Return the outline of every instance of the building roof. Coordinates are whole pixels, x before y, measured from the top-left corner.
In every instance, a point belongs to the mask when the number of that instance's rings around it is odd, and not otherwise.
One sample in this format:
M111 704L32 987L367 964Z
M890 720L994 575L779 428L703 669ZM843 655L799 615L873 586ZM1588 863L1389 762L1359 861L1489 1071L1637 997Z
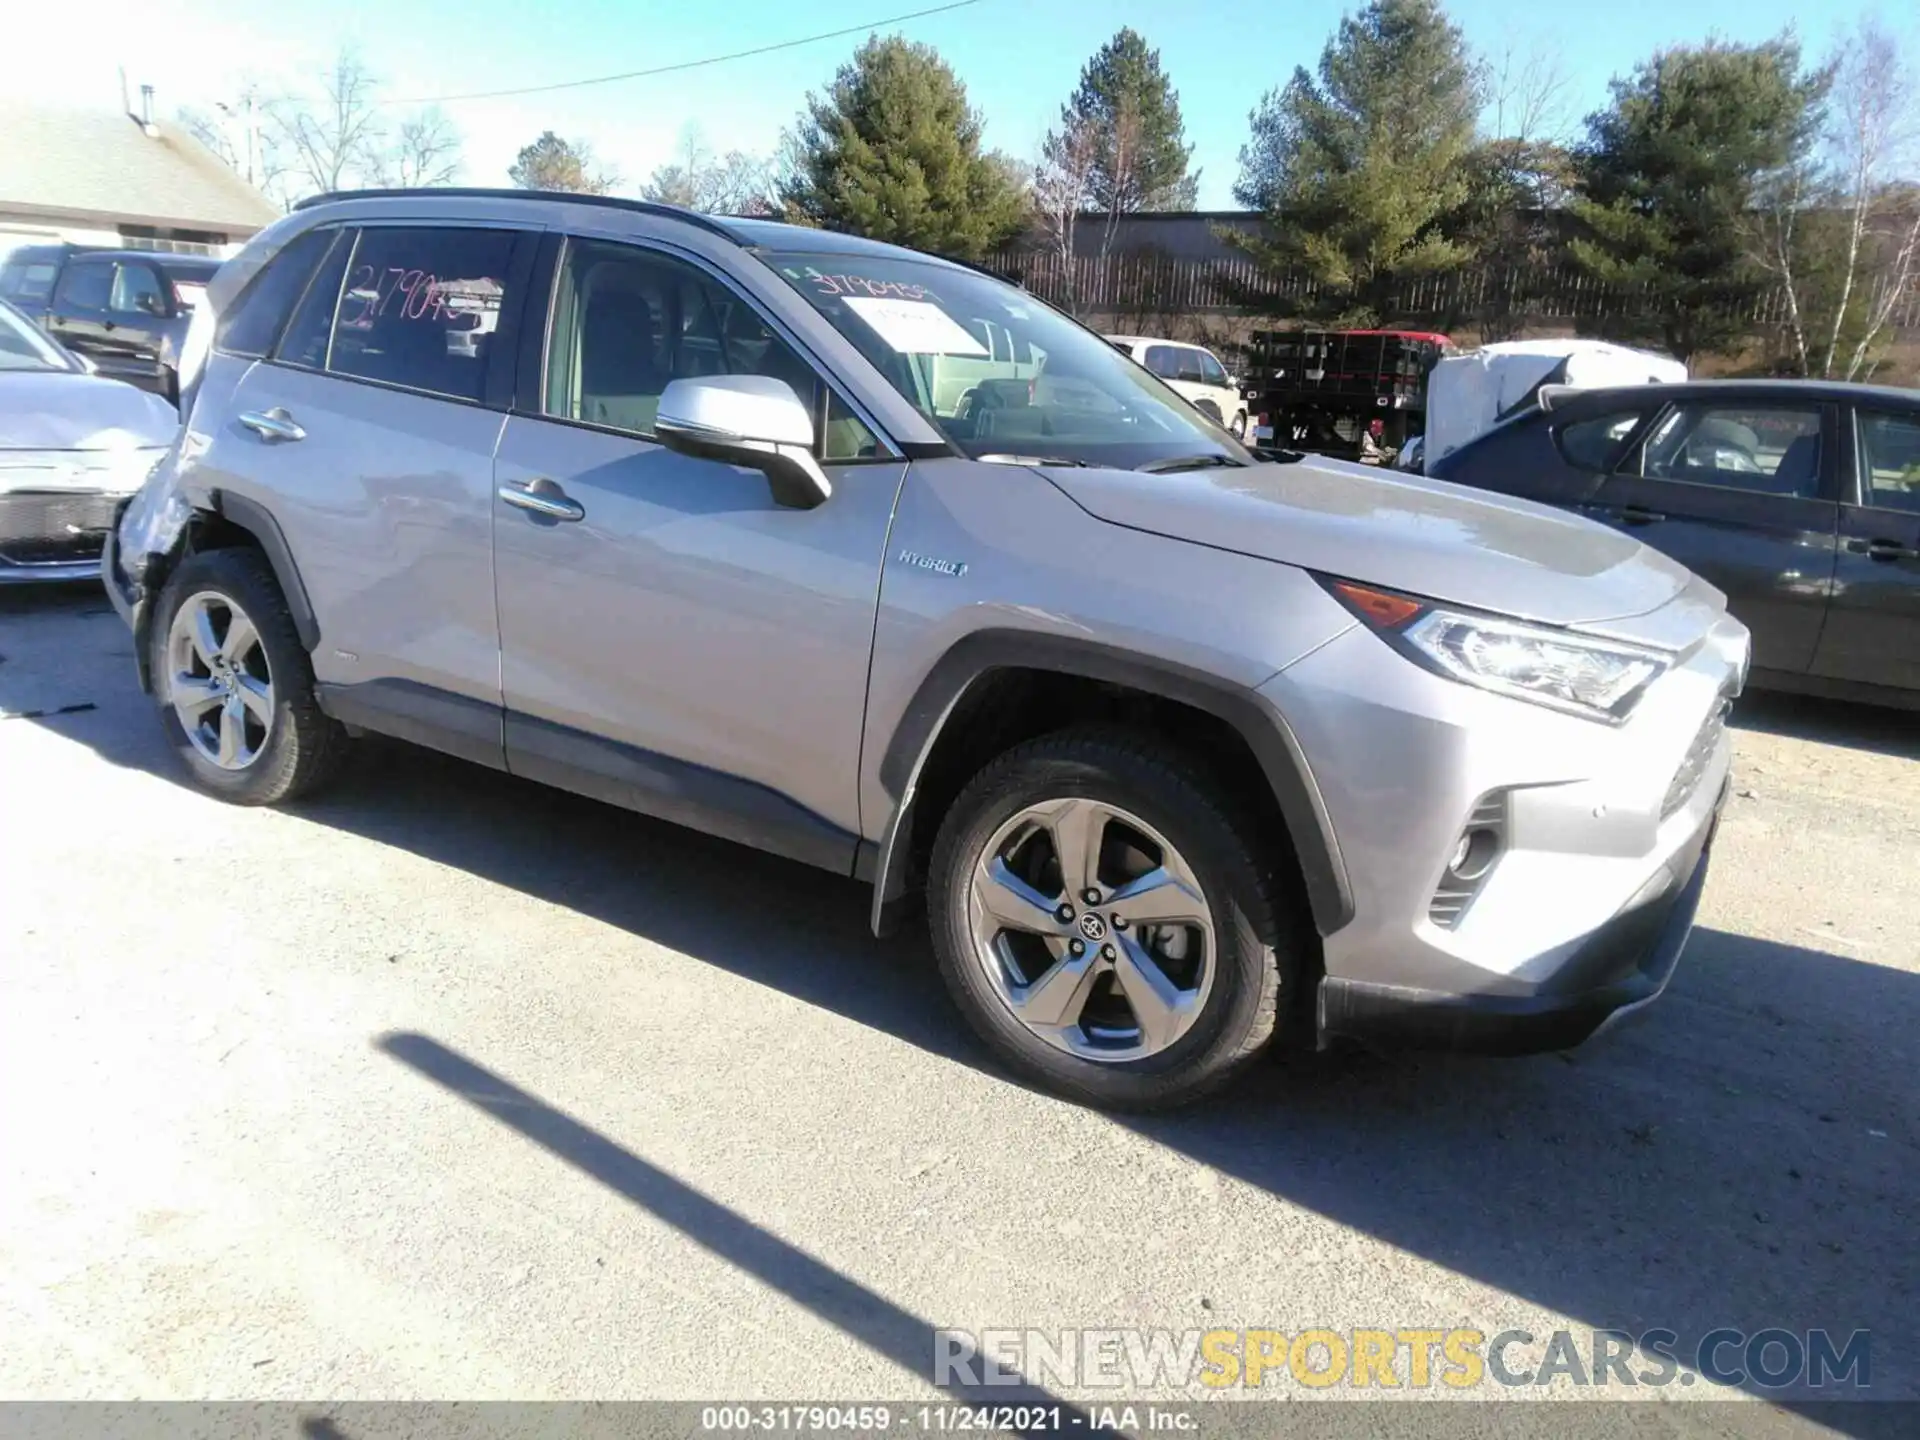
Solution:
M248 235L279 216L275 206L175 123L158 123L158 136L149 136L136 119L116 111L67 109L0 103L0 209Z

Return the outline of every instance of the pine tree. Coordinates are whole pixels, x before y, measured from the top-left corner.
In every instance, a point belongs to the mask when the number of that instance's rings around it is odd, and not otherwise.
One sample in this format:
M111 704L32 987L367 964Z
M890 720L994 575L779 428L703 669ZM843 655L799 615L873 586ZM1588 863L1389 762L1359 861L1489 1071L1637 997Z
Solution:
M1471 256L1469 247L1448 235L1448 222L1470 199L1464 161L1473 146L1480 94L1476 68L1460 32L1435 0L1373 0L1357 14L1346 16L1321 55L1317 76L1300 67L1285 88L1268 93L1251 117L1253 135L1243 151L1235 198L1264 214L1258 233L1224 235L1273 275L1306 280L1304 291L1267 306L1320 322L1371 325L1389 317L1396 296L1411 278L1460 268Z
M788 141L788 173L779 196L790 219L961 258L976 259L1019 229L1028 211L1025 187L1013 164L996 152L982 151L982 119L968 104L964 88L935 49L895 37L875 38L861 47L822 95L809 95L806 110Z
M1576 263L1600 280L1632 288L1638 303L1600 328L1622 339L1657 339L1678 359L1732 347L1749 332L1751 307L1768 281L1750 258L1750 220L1769 178L1793 164L1813 144L1826 75L1802 75L1798 42L1789 34L1755 46L1716 42L1664 51L1612 86L1612 105L1588 118L1588 139L1576 156L1582 196L1572 208L1583 232L1568 246Z
M1123 28L1091 57L1082 70L1079 85L1063 109L1057 136L1085 135L1091 138L1092 164L1088 179L1088 203L1096 210L1117 214L1194 208L1199 172L1188 173L1193 147L1187 143L1177 95L1154 49L1132 28Z
M507 175L514 186L526 189L604 194L617 183L617 177L597 169L588 146L566 140L549 130L520 150Z

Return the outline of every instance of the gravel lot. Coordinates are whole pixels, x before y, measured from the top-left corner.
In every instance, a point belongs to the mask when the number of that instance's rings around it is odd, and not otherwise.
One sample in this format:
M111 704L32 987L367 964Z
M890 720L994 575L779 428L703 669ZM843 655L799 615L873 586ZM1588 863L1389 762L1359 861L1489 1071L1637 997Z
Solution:
M1091 1114L1009 1084L975 1048L946 1004L921 935L868 938L864 889L811 870L400 746L373 747L341 790L289 814L228 808L184 788L133 676L128 636L97 590L0 594L0 778L8 798L1 871L0 1394L18 1397L862 1397L926 1395L931 1327L1304 1327L1673 1328L1685 1342L1714 1327L1873 1330L1873 1393L1920 1399L1914 1355L1920 1176L1920 717L1758 697L1743 701L1736 778L1698 930L1669 995L1639 1023L1572 1057L1278 1063L1199 1112L1143 1122Z

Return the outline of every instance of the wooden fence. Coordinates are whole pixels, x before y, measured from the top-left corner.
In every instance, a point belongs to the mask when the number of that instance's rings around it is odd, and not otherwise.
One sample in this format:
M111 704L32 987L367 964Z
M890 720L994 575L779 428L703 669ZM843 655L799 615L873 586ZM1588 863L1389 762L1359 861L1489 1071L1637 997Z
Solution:
M1306 276L1267 274L1245 256L1199 260L1178 259L1160 251L1140 250L1067 258L1054 251L1008 248L990 255L986 266L1023 284L1041 298L1077 312L1128 315L1236 314L1252 309L1239 298L1310 298L1316 286ZM1642 312L1646 294L1640 287L1604 284L1566 261L1525 266L1470 269L1417 279L1395 296L1390 308L1395 319L1458 322L1500 311L1535 324L1593 322ZM1759 330L1783 324L1788 316L1784 292L1776 289L1763 293L1745 318ZM1895 331L1920 331L1920 287L1913 287L1896 304L1890 323Z

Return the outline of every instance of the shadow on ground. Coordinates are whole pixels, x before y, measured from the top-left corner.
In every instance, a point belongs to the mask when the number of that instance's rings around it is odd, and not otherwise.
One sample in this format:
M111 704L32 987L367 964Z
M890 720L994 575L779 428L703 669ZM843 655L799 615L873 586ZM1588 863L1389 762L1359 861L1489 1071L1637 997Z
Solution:
M1736 728L1864 750L1899 758L1920 759L1920 712L1856 705L1779 692L1749 691L1736 702L1731 719Z
M1437 1057L1274 1064L1194 1113L1128 1122L1158 1143L1482 1284L1603 1328L1677 1331L1680 1355L1713 1328L1871 1331L1875 1395L1920 1399L1906 1340L1920 1306L1914 1238L1920 1179L1920 1105L1913 1082L1920 976L1748 935L1698 931L1668 995L1641 1023L1579 1054L1497 1062ZM370 745L343 786L300 810L311 821L377 840L577 911L963 1063L990 1069L948 1004L919 930L879 943L866 932L866 888L795 864L404 746ZM17 606L0 598L0 709L66 684L95 710L35 718L116 763L176 776L148 703L134 688L122 629L93 639L98 660L54 684L17 670ZM1814 727L1820 739L1881 749L1902 743L1913 718L1866 716L1848 707L1771 700L1743 711L1742 724ZM1826 1412L1846 1434L1881 1433L1871 1405ZM87 623L62 609L53 620L80 633Z

